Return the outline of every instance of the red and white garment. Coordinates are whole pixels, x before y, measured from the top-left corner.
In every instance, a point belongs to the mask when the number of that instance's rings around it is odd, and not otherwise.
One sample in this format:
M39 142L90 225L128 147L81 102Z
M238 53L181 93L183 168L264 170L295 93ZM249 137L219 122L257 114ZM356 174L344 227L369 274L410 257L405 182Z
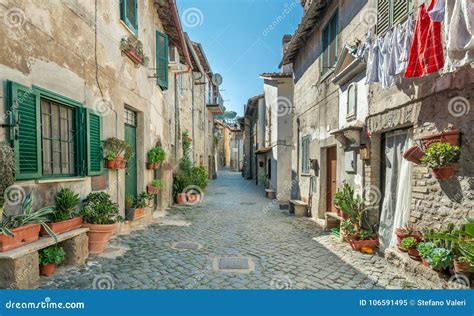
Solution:
M405 73L405 77L420 77L438 71L444 67L444 58L441 37L441 23L431 20L428 11L431 11L435 7L436 0L432 0L432 1L427 11L424 4L419 7L418 19L415 28L415 32L407 66Z

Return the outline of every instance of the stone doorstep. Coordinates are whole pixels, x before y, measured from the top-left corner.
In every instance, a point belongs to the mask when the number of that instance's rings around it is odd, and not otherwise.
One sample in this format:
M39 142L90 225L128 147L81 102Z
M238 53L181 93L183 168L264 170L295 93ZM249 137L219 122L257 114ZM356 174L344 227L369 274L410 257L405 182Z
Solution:
M217 272L238 273L247 273L254 272L255 268L255 265L251 257L217 257L213 259L213 270Z
M448 277L438 273L431 269L426 267L420 262L410 258L407 253L402 252L395 248L390 248L385 251L385 257L387 261L396 271L396 273L404 277L418 286L425 289L430 288L434 289L449 288Z
M57 242L51 237L41 237L39 240L21 247L5 252L0 252L0 260L5 259L16 259L23 256L36 252L39 250L75 237L88 232L90 228L79 228L68 232L62 233L64 234L57 235Z

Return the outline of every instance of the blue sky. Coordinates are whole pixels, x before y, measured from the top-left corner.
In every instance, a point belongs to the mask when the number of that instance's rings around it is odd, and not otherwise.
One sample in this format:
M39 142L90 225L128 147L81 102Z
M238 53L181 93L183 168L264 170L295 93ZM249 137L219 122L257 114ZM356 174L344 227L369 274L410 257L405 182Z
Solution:
M190 37L194 41L202 44L213 71L222 75L224 80L221 86L222 94L227 109L236 111L239 115L243 115L243 105L247 102L248 98L262 93L263 84L258 75L264 72L279 71L278 67L282 53L281 42L284 34L293 34L301 18L303 11L299 0L177 0L178 8L184 30Z

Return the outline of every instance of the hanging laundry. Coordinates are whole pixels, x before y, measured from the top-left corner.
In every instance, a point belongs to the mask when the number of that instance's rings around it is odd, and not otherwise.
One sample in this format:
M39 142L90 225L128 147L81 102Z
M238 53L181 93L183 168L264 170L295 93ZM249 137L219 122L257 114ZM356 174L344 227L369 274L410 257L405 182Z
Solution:
M359 59L364 61L366 64L368 60L369 51L370 51L372 32L370 31L369 31L366 36L365 42L360 44L356 52L355 57Z
M447 2L446 7L445 25L446 31L446 46L447 54L445 71L450 72L469 63L474 62L474 0L453 0Z
M394 76L397 74L397 70L400 62L400 55L402 54L404 37L403 39L404 33L403 26L399 24L395 28L393 33L391 47L392 45L391 53L389 57L388 73L390 76Z
M395 83L394 76L390 74L389 68L392 55L395 33L389 30L383 39L382 45L380 50L382 58L379 59L380 71L379 70L380 76L380 81L382 82L382 86L385 88L391 87Z
M419 77L435 72L444 67L444 62L443 49L441 39L441 23L439 22L432 21L428 14L428 11L432 10L436 1L433 0L430 5L427 11L424 4L420 5L413 42L410 52L407 68L405 73L405 77Z
M407 67L410 51L413 41L414 32L415 26L415 22L412 14L411 13L402 28L402 33L400 36L400 40L402 43L401 55L400 53L399 57L396 71L396 75L404 73Z
M380 63L379 61L381 57L380 54L380 39L375 39L372 44L371 33L369 31L366 41L369 47L367 55L366 79L366 84L370 84L374 83L379 82L380 78L379 73L379 67Z
M445 12L446 0L436 0L436 4L434 6L428 13L432 21L438 22L442 22L443 21L445 16Z

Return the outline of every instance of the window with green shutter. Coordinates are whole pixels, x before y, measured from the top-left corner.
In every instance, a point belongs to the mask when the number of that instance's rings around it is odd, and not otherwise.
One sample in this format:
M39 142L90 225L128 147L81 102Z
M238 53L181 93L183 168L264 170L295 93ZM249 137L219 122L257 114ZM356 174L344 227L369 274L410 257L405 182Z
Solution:
M98 175L102 174L103 157L102 150L102 146L101 139L102 141L101 128L102 125L101 120L101 116L88 109L86 111L86 125L87 129L86 136L87 160L87 175L91 176Z
M157 84L164 90L168 89L168 37L166 34L156 31L156 68Z
M301 150L301 159L302 173L307 174L310 172L310 137L309 135L302 137Z
M120 2L120 17L123 22L127 25L127 27L137 35L138 33L138 3L137 5L138 0L119 0Z
M377 21L376 30L379 35L383 34L396 25L405 20L411 10L412 4L411 0L377 0Z
M337 61L337 52L338 48L337 41L339 29L339 25L338 12L336 12L331 18L330 20L323 29L322 34L322 51L321 74L323 75L325 74L334 67Z
M7 85L8 89L8 101L10 120L10 139L15 150L17 170L17 180L60 177L82 176L86 174L91 175L101 174L102 168L101 137L101 117L92 112L85 111L81 103L41 88L35 86L28 88L17 83L8 81Z

